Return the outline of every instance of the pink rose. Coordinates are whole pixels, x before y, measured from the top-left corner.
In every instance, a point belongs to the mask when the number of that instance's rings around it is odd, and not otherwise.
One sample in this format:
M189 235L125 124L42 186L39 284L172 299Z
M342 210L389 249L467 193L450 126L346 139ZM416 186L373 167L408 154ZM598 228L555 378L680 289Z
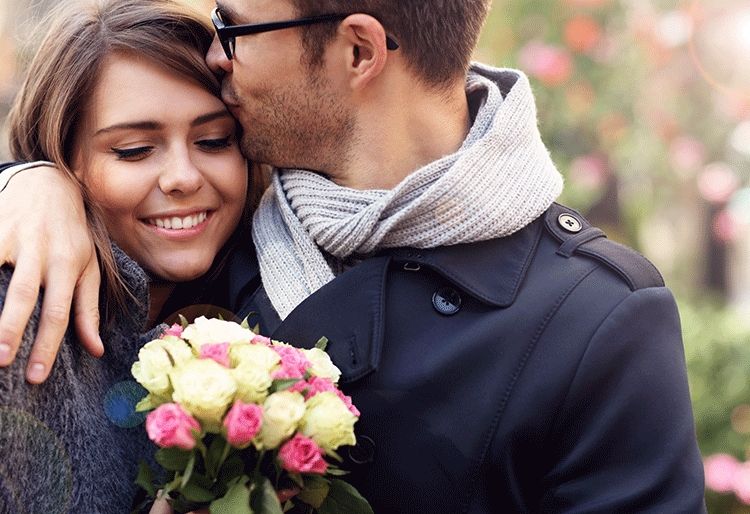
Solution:
M181 336L183 330L183 327L179 324L174 323L170 328L166 330L164 334L165 336L170 335L178 337L182 337Z
M281 447L278 454L283 468L292 473L310 473L323 474L326 472L328 464L322 457L324 450L319 447L313 440L298 433Z
M261 427L263 410L259 405L253 404L247 404L239 400L237 400L224 419L223 424L226 429L226 438L229 443L236 447L243 447L249 444L258 433Z
M300 381L290 387L289 390L298 392L302 392L306 389L308 390L304 400L308 400L317 394L323 392L333 392L342 400L347 407L355 416L360 417L360 412L352 403L351 397L344 395L342 391L338 389L330 378L314 376L307 381Z
M294 487L289 489L284 489L277 491L277 497L282 505L289 500L298 494L301 490L299 486Z
M173 403L169 403L159 406L146 417L146 428L149 438L162 448L177 447L186 450L192 449L196 443L196 434L202 430L199 423L184 411L180 405Z
M354 414L356 417L360 417L360 411L354 406L350 396L343 395L343 392L338 389L334 391L337 395L344 403L352 414Z
M270 347L277 352L281 358L281 368L272 374L272 378L302 378L307 368L313 366L303 353L298 349L290 346L275 345Z
M256 334L250 342L254 344L264 344L268 346L271 346L272 342L270 338Z
M199 359L211 359L215 361L226 368L230 368L229 348L230 344L229 342L223 343L208 343L201 345Z

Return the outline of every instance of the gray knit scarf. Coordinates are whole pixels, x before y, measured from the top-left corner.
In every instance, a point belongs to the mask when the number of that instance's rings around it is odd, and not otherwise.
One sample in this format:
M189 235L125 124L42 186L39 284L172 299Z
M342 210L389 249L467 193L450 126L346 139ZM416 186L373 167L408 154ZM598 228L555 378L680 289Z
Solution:
M335 274L321 250L338 259L368 254L379 249L397 247L432 248L504 237L519 230L541 215L562 191L562 178L551 160L538 132L535 105L527 77L515 70L501 70L474 63L467 77L467 93L484 97L470 132L459 150L412 173L392 190L356 190L339 186L318 174L306 170L274 169L271 188L265 193L254 217L253 237L260 265L262 282L274 307L282 320L303 300L334 278Z

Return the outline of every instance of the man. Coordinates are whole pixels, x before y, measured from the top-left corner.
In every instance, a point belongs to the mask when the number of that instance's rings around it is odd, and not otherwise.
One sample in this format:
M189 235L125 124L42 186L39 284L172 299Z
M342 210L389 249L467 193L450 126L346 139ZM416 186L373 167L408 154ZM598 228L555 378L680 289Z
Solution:
M250 288L252 268L237 273L237 312L258 312L267 335L306 347L327 336L332 357L342 371L342 385L362 412L357 445L345 453L352 480L377 512L704 512L702 463L696 444L676 305L657 272L640 254L607 240L577 213L553 203L563 186L536 129L536 112L527 79L518 72L468 63L489 7L489 0L413 1L325 0L220 0L214 19L218 34L206 60L223 75L223 98L244 128L243 149L249 158L279 167L254 219L253 233L263 285ZM66 324L68 299L78 287L77 323L95 353L93 290L92 253L80 232L80 222L25 240L29 229L40 235L50 221L25 204L55 204L56 220L80 209L79 199L56 198L45 183L60 180L49 167L17 174L0 197L0 214L21 213L0 230L4 259L15 264L19 284L0 318L0 342L8 345L7 363L38 285L44 283L51 327L37 337L40 349L30 364L48 372L54 350L53 334ZM58 249L70 237L82 249L65 265L85 272L80 283L54 265ZM251 24L302 19L283 28Z

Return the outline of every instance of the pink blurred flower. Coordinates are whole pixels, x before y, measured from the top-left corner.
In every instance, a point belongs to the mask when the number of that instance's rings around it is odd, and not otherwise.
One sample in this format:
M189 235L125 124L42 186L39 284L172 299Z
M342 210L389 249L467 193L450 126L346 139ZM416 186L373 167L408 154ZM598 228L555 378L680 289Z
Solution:
M261 429L263 408L255 404L246 404L238 399L224 418L223 424L226 429L226 438L229 443L238 448L248 445Z
M185 450L191 450L196 445L196 437L201 431L201 425L177 404L171 402L158 407L146 417L146 428L149 438L162 448L178 447Z
M703 143L692 137L688 136L681 136L674 139L669 149L671 163L675 170L682 175L696 172L704 164L706 157L706 149Z
M538 40L533 40L528 43L520 50L519 59L519 63L522 69L548 86L557 86L567 81L573 70L573 62L569 53L564 49L550 45L545 44Z
M285 443L280 449L278 454L283 468L292 473L312 473L323 474L326 472L328 464L322 457L324 450L319 447L313 440L299 433L297 433L294 437Z
M719 453L711 455L704 460L704 467L706 486L707 488L720 493L732 492L734 489L734 476L740 467L739 461L731 455Z
M593 50L601 38L603 31L598 21L590 15L576 15L567 21L564 28L564 38L567 46L575 52L582 53L587 53Z
M604 186L607 176L607 165L603 158L594 155L584 155L575 158L571 163L569 170L572 181L584 189L591 191L597 190Z
M745 462L738 465L731 477L732 487L736 497L746 504L750 504L750 463Z
M707 166L699 175L697 184L698 190L702 197L706 200L713 203L724 203L728 201L740 185L739 179L728 165L721 163L715 163Z
M718 241L727 242L733 242L737 240L741 233L741 228L738 223L732 215L727 209L722 209L714 218L712 226L713 235Z
M178 337L182 337L181 336L183 329L183 327L179 324L174 323L170 328L165 331L164 335L170 335Z
M230 343L227 342L223 343L206 343L201 345L199 359L212 359L224 367L229 368L230 364L229 349Z
M281 358L281 368L272 374L272 378L302 378L307 368L313 367L302 351L294 347L282 345L273 345L271 348L277 352Z

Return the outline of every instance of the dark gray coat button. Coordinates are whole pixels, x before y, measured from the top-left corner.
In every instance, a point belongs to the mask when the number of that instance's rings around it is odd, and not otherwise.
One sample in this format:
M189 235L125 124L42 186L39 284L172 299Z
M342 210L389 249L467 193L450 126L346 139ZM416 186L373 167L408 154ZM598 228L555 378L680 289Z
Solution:
M572 215L567 213L559 214L558 221L559 225L565 230L572 233L576 233L580 232L582 228L582 224L576 217Z
M348 448L349 458L356 464L367 464L373 461L376 447L374 441L370 437L362 435L356 435L356 445Z
M451 315L456 313L460 309L461 303L461 296L456 290L450 287L444 287L435 292L432 299L433 305L438 312L444 315Z

